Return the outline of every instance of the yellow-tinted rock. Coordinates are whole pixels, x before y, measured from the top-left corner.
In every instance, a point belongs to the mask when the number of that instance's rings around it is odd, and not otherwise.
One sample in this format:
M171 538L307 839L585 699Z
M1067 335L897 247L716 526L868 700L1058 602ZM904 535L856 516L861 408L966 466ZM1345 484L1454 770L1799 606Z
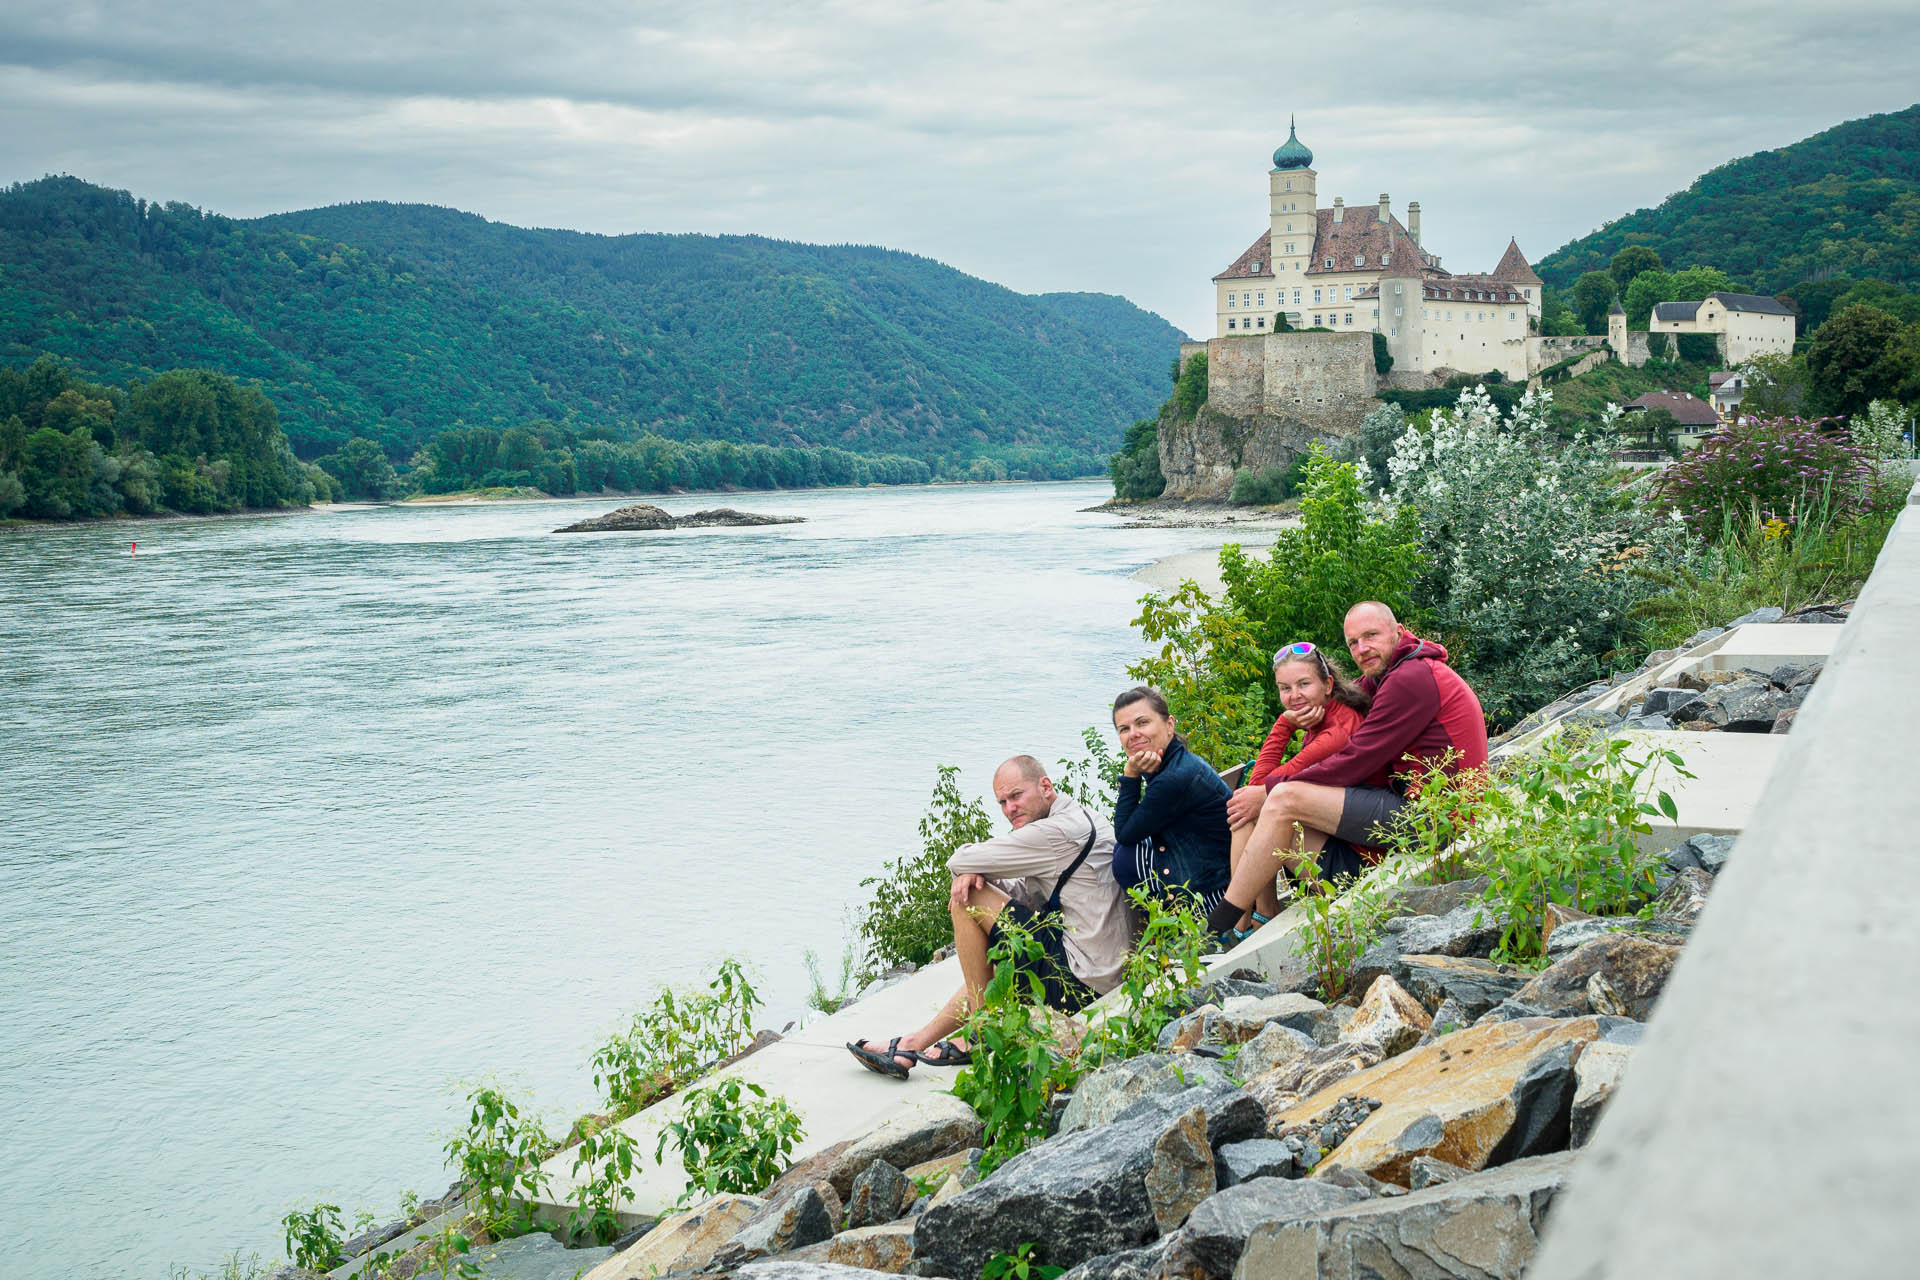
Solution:
M648 1280L653 1276L703 1267L765 1202L753 1196L719 1195L697 1205L686 1212L666 1218L630 1249L613 1255L587 1274L586 1280Z
M900 1221L842 1232L827 1242L826 1262L895 1274L901 1273L912 1259L914 1219Z
M1367 1041L1379 1045L1386 1055L1391 1056L1411 1048L1431 1026L1431 1016L1419 1002L1390 977L1382 975L1373 982L1351 1020L1341 1033L1342 1039L1352 1042Z
M1534 1065L1565 1047L1575 1056L1600 1033L1596 1018L1524 1019L1474 1026L1345 1078L1300 1101L1270 1121L1275 1134L1316 1121L1348 1094L1377 1100L1382 1104L1322 1161L1322 1168L1346 1167L1405 1187L1412 1159L1423 1154L1472 1170L1480 1170L1521 1118L1513 1095L1515 1083Z

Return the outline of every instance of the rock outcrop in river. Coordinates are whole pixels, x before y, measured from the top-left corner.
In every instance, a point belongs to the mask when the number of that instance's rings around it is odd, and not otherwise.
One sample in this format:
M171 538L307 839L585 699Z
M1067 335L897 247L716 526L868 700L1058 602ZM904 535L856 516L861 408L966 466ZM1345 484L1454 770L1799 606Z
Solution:
M556 530L561 533L611 531L644 531L682 528L758 526L805 522L803 517L773 516L742 512L731 508L714 508L678 518L652 504L632 504L598 517L591 518Z

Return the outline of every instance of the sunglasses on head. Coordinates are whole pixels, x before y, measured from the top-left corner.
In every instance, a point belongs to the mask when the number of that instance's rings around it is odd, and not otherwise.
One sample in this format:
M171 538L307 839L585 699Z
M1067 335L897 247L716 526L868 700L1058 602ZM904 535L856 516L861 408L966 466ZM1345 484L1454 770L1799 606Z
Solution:
M1275 668L1294 658L1313 657L1323 673L1330 676L1331 672L1326 660L1313 643L1307 640L1290 644L1277 651L1274 657Z

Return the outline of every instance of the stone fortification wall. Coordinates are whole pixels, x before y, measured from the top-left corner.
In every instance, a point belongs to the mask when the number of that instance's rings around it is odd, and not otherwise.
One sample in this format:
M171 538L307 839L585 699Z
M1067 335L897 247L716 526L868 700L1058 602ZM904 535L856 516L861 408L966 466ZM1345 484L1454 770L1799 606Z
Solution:
M1159 450L1168 496L1183 498L1227 498L1236 469L1286 466L1311 443L1353 433L1367 413L1379 406L1371 332L1287 333L1213 339L1207 343L1209 402L1192 420L1164 417L1159 426Z
M1536 336L1527 340L1527 374L1530 379L1542 370L1581 351L1601 349L1607 342L1605 335Z

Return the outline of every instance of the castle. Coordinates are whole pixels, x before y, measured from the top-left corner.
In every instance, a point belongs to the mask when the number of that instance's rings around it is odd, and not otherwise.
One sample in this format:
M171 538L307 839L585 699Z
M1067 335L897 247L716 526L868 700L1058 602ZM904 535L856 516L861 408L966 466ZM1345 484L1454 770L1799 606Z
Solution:
M1511 379L1525 379L1530 372L1527 341L1541 310L1542 282L1513 241L1493 271L1485 274L1452 274L1420 244L1420 205L1409 203L1404 225L1391 211L1389 195L1381 194L1376 205L1349 206L1337 195L1329 208L1319 207L1313 156L1290 123L1289 138L1272 155L1269 226L1234 262L1216 276L1216 338L1274 332L1279 315L1294 329L1323 328L1337 332L1374 331L1384 336L1396 372L1407 374L1500 372Z

